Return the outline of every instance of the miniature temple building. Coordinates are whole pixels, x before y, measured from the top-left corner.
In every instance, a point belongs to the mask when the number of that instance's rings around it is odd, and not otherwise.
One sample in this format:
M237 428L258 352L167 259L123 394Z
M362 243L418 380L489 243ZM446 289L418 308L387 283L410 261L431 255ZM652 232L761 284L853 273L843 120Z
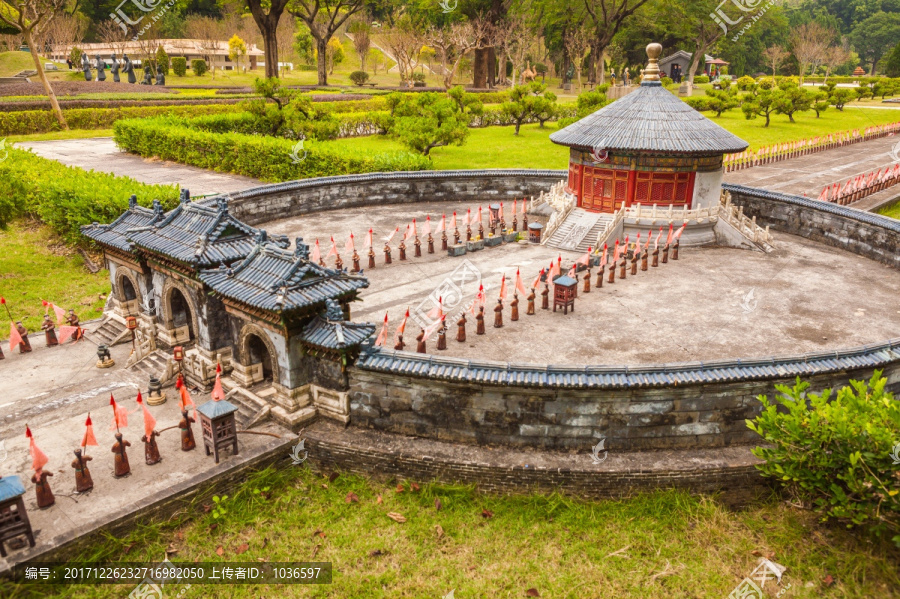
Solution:
M0 477L0 557L7 557L5 545L7 541L23 535L27 538L31 548L35 546L34 536L23 500L25 489L19 477L15 475Z
M621 207L637 204L694 209L711 206L718 203L723 175L723 154L744 151L749 145L689 106L661 85L657 60L663 48L658 44L649 44L647 48L649 62L639 89L550 135L551 142L571 148L566 191L576 197L576 205L590 212L613 213Z
M235 414L238 410L237 406L224 399L213 399L196 408L200 418L202 434L206 455L214 454L215 462L219 464L219 450L231 446L233 455L238 455L237 434L237 427L235 419Z
M578 281L566 275L562 275L553 280L554 290L553 307L553 311L556 312L557 307L561 307L566 315L570 307L574 312L574 302L577 292L577 287Z

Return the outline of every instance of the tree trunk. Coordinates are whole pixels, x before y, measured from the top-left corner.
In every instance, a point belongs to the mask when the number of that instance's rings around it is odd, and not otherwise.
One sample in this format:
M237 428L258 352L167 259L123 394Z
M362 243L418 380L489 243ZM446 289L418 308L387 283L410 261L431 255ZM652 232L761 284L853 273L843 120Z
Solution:
M487 48L475 50L473 61L473 87L478 88L486 88L488 71L487 66Z
M279 76L278 65L279 58L278 53L276 33L277 22L275 27L269 27L269 19L266 19L266 28L260 27L264 42L265 60L266 65L265 70L265 74L266 78L276 78Z
M23 33L23 37L24 41L28 46L41 82L51 104L52 109L62 130L67 130L69 129L54 92L48 80L39 56L33 42L31 31L26 29Z
M699 42L698 41L692 57L688 75L688 82L693 86L696 71L700 63L701 58L705 56L706 45Z
M497 62L497 58L495 48L491 47L487 49L488 87L493 87L496 85L500 68ZM505 63L503 66L503 71L505 74Z
M605 61L606 55L605 50L600 53L599 60L599 79L598 84L605 84Z
M326 60L327 38L324 37L316 40L317 50L317 61L318 85L323 86L327 85L327 64Z

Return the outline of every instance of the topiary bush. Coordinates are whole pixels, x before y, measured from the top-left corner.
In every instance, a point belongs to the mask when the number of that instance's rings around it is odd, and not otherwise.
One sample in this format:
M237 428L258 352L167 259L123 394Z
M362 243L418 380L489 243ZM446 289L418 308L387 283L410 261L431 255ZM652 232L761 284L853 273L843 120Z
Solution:
M173 71L176 76L182 77L186 75L187 69L187 59L184 57L171 57L171 66Z
M162 71L164 75L168 76L170 68L170 60L168 55L162 46L160 45L156 52L156 63L158 68Z
M853 381L833 394L829 388L818 394L809 391L810 384L798 378L794 386L777 385L778 396L771 402L767 396L758 396L764 409L756 419L747 421L748 427L758 433L769 446L755 448L752 453L765 462L757 467L764 476L777 479L789 494L818 512L824 520L836 519L851 527L861 525L877 535L888 534L900 548L900 470L895 462L900 460L900 402L884 389L887 381L877 370L868 382Z
M205 60L201 59L191 59L191 69L195 75L199 77L204 75L208 70L208 68Z
M361 86L368 81L369 77L368 73L364 71L354 71L349 75L349 79L356 85Z
M694 77L694 84L704 84L709 83L710 79L707 75L699 75Z
M674 80L669 77L663 77L660 79L661 83L665 88L674 84Z

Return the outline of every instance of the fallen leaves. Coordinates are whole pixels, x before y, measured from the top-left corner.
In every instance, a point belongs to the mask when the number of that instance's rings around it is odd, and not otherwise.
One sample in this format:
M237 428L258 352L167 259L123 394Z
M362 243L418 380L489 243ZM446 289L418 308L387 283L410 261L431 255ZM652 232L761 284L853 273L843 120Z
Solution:
M481 514L483 518L488 519L493 517L494 515L492 511L485 509L483 509Z
M540 597L540 595L537 589L532 587L532 588L527 589L525 593L525 596L530 597Z
M316 558L315 557L319 550L321 546L321 544L316 544L312 552L312 558Z
M413 492L416 492L420 490L420 487L414 482L410 484L412 493Z
M829 574L824 577L823 582L826 586L832 586L835 584L835 580L832 575Z
M337 472L332 472L328 478L330 480L328 481L333 483L339 476L339 473Z
M376 557L380 556L385 555L386 552L380 549L376 549L374 550L369 552L369 557Z
M178 548L174 542L169 544L166 550L166 554L168 555L177 553L179 549Z
M401 523L403 523L407 521L405 517L398 513L394 512L389 512L387 515L388 517L396 522Z
M763 557L766 559L773 559L776 555L774 551L763 552L759 550L752 550L751 554L758 557Z
M349 492L345 498L345 502L349 504L350 503L354 503L359 502L359 498L353 491Z
M224 547L220 545L220 546L217 547L215 551L217 555L221 557L222 556L224 555Z
M436 535L438 539L442 538L444 536L444 532L443 528L439 525L435 525L435 529Z
M405 491L404 487L402 483L399 483L396 488L396 493L401 493Z
M382 496L379 494L376 499L376 504L382 504L383 502Z
M439 498L435 498L434 505L436 510L440 511L442 508L442 503Z
M242 543L242 544L238 546L235 552L235 553L239 555L245 553L248 549L249 551L249 544L247 543Z

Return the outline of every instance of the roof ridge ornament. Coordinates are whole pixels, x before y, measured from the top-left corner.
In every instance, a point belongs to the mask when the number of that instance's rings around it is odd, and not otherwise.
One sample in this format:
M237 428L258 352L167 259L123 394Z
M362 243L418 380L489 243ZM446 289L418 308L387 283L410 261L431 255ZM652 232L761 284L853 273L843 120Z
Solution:
M179 200L181 204L185 204L190 202L190 192L188 189L182 188L180 194L180 198Z
M224 196L220 196L216 199L217 207L218 211L225 214L228 214L228 207L227 198Z
M646 52L648 56L648 64L643 73L641 83L653 81L660 81L658 60L663 48L661 44L653 42L647 45L646 48Z
M326 320L329 322L340 322L345 321L344 312L339 302L330 298L325 301L326 307Z
M137 205L137 196L133 193L129 198L128 202L129 210L133 210Z

